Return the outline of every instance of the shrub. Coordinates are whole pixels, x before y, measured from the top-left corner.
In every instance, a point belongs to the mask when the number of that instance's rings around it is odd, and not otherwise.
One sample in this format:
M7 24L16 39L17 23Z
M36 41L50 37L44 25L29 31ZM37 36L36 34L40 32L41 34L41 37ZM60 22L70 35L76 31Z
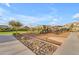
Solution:
M18 36L22 34L19 33L13 33L14 36Z

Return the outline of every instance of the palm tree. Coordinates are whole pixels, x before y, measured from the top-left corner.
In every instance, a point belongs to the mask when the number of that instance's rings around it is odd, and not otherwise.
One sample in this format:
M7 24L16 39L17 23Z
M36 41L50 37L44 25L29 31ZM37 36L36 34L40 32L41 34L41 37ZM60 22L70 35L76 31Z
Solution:
M8 24L12 26L12 28L15 28L17 34L17 29L21 27L22 25L20 22L12 20L13 21L8 22L10 23Z

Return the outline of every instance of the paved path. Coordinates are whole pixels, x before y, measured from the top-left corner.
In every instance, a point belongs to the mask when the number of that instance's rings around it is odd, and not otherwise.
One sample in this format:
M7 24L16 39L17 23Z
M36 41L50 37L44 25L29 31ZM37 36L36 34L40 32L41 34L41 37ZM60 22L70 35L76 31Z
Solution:
M0 55L35 55L35 54L21 43L16 39L12 36L0 36Z
M67 39L62 45L62 46L57 49L54 53L54 55L79 55L79 40L78 36L76 32L72 32L74 33L71 33Z

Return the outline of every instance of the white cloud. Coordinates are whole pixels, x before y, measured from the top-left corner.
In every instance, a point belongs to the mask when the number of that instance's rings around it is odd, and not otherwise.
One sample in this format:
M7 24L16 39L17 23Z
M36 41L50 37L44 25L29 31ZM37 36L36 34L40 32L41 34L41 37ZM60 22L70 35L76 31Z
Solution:
M35 24L40 25L42 23L46 24L44 23L47 22L49 23L46 23L50 25L51 23L51 25L54 24L56 25L57 24L61 21L59 21L60 19L60 17L54 17L51 15L45 15L40 17L32 16L19 15L15 15L15 18L21 22L27 25L28 24Z
M38 17L34 16L22 15L23 14L19 15L21 14L16 14L6 10L2 8L0 8L0 15L3 16L5 17L3 18L7 18L5 19L7 22L14 19L15 17L16 21L19 21L25 24L25 25L30 24L39 24L47 22L48 25L48 23L51 24L58 24L60 17L56 16L52 16L52 14L44 15L43 14L40 18L40 16ZM8 5L7 3L6 5L10 7L9 3ZM8 14L10 15L8 16L7 14ZM6 17L7 15L8 17ZM5 23L6 23L6 22L5 21ZM6 14L6 15L5 15L5 14Z
M56 15L58 11L56 8L52 8L51 6L50 14L55 14Z
M78 20L72 20L72 22L78 22Z
M0 9L0 16L2 16L6 14L7 12L5 9L1 8Z
M49 18L52 20L47 24L52 25L56 25L58 21L58 19L56 18Z
M54 20L53 18L53 21L57 21L59 20L55 18Z
M77 13L72 17L75 18L79 18L79 13Z
M31 16L19 15L15 15L15 19L16 17L17 19L22 21L27 22L33 23L38 21L39 19L39 18Z
M11 13L10 11L0 7L0 17L2 18L6 18L11 16L7 16L12 14Z
M63 19L62 17L54 17L56 18L52 18L52 20L47 24L52 25L62 25L61 22Z
M10 3L8 3L4 4L8 7L10 7Z
M4 12L4 11L1 7L0 9L0 16L2 16Z
M3 13L0 13L0 17L2 17Z
M59 17L52 14L54 13L50 13L46 15L46 14L41 16L40 18L40 16L38 17L34 16L22 15L23 14L19 15L21 14L16 14L2 8L0 8L0 15L2 16L3 15L6 19L4 20L8 21L13 20L19 21L25 24L39 24L47 22L49 23L50 21L50 24L58 24L56 23L60 21L58 19ZM10 7L10 3L6 3L4 4L8 7ZM53 9L52 8L51 12L55 12L53 11L57 12L55 11L57 10ZM8 13L9 15L10 16L7 15ZM6 15L5 16L5 14L6 14ZM9 17L6 17L7 16Z

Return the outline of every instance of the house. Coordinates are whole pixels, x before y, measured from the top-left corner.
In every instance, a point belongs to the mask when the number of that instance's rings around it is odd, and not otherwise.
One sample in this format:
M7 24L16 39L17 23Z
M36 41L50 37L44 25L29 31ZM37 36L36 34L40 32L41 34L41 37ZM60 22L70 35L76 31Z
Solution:
M74 23L65 24L64 27L69 28L71 28L72 31L79 31L79 22L72 22Z

